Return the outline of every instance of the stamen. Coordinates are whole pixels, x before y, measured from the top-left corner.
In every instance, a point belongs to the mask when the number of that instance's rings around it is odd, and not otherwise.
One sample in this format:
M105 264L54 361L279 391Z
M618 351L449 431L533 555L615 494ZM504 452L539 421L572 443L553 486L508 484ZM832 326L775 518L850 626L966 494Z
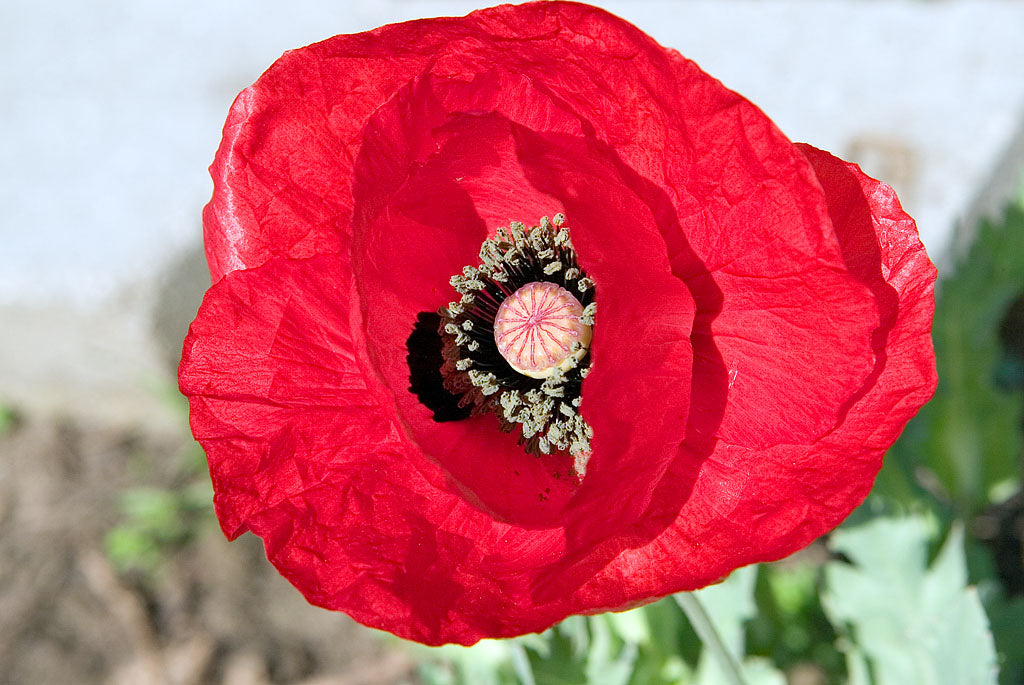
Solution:
M550 221L545 217L532 229L517 221L496 230L494 238L483 241L479 252L480 266L467 265L449 281L461 298L440 309L443 366L440 370L446 390L461 397L458 405L471 408L471 413L495 412L502 430L509 432L520 426L520 442L528 453L545 454L558 451L572 456L577 475L584 475L593 432L579 413L581 382L590 369L589 351L596 311L593 282L579 267L564 216L557 213Z
M557 261L553 261L544 267L543 271L547 275L551 275L561 270L562 266L561 262Z
M581 323L587 326L593 326L596 313L596 302L592 302L585 307L582 311L579 318Z

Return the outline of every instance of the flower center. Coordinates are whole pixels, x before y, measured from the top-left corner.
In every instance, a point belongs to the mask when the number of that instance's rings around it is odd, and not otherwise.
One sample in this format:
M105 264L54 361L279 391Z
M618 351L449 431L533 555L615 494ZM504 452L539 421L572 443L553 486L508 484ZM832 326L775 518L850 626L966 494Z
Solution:
M571 293L556 284L543 281L535 281L522 286L502 302L495 317L494 334L498 350L516 372L535 378L548 378L558 370L564 372L570 369L573 361L578 363L585 355L592 336L592 328L579 320L584 308Z
M442 359L441 373L444 389L459 397L459 407L471 407L472 414L495 412L503 431L521 428L520 442L526 451L537 455L560 451L572 455L576 474L583 477L590 454L593 431L580 414L582 380L590 371L589 347L592 339L595 313L594 284L580 268L562 214L550 221L546 218L530 229L518 221L498 230L496 238L483 241L480 251L481 265L463 267L462 274L451 277L451 284L462 297L439 310Z

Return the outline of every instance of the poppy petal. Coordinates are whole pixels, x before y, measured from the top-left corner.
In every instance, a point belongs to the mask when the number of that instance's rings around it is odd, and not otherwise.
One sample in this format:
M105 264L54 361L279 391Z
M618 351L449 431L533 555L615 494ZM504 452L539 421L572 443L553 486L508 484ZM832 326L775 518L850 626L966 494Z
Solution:
M836 525L867 494L887 447L935 387L934 358L928 336L935 272L891 189L825 152L789 142L763 113L676 53L603 10L573 3L545 2L483 10L464 17L411 22L332 39L288 53L234 102L213 167L214 195L203 216L207 256L214 282L185 343L179 381L190 401L192 429L209 456L218 516L229 537L250 530L263 537L269 558L311 601L405 637L437 645L541 630L569 614L621 608L713 582L740 565L784 556ZM596 283L598 310L581 412L595 430L592 458L582 485L565 478L569 455L527 456L491 415L440 423L410 390L408 343L418 319L454 299L447 278L476 261L481 241L510 220L532 221L564 211L581 264Z

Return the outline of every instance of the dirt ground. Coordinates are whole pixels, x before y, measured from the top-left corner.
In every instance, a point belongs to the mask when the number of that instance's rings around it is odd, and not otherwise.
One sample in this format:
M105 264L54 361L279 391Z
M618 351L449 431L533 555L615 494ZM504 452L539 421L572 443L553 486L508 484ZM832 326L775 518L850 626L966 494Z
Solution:
M186 450L195 450L183 426L181 435L150 435L126 429L95 429L74 420L19 417L0 434L0 684L96 683L151 685L300 683L304 685L361 685L416 682L414 660L408 648L341 615L312 607L266 562L260 541L250 534L230 544L219 531L210 509L201 513L187 540L165 551L159 564L147 571L128 570L113 561L104 541L110 530L123 523L124 513L119 502L125 490L143 485L171 492L182 486L181 459Z

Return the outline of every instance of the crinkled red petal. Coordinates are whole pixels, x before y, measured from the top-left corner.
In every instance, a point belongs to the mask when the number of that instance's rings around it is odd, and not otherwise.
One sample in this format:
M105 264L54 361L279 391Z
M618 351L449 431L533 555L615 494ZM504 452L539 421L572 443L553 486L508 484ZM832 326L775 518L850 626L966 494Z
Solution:
M362 622L428 643L462 642L539 630L571 613L617 608L714 581L739 565L786 555L837 524L867 493L886 448L935 386L929 335L934 271L891 190L824 152L791 144L760 111L688 62L603 10L569 2L497 7L457 19L424 20L333 39L285 55L233 105L213 168L215 194L204 214L208 262L216 281L185 343L180 382L192 405L192 427L209 455L219 517L229 536L250 529L264 538L271 561L314 603L348 612ZM582 411L595 430L591 469L579 488L560 478L566 459L527 457L489 416L438 425L409 391L404 345L418 313L435 310L453 297L447 278L475 260L481 239L509 220L531 221L558 211L567 212L581 263L597 281L599 313Z
M509 84L504 79L486 77L462 83L426 78L401 91L370 119L356 166L353 262L362 305L369 356L394 394L400 413L414 441L466 488L468 496L503 520L530 526L563 525L567 518L606 539L616 526L630 525L643 511L650 493L684 438L691 359L689 337L694 305L686 287L671 275L662 241L648 209L632 193L609 162L574 136L538 136L489 109ZM600 291L600 328L592 348L594 372L585 387L584 413L595 430L595 453L584 489L574 487L569 455L538 458L525 454L513 435L500 434L493 415L439 425L408 390L404 347L417 312L435 310L457 296L447 284L447 277L478 261L477 248L497 224L507 224L519 206L536 217L566 211L583 264ZM621 485L635 481L634 496L608 503L601 482ZM574 130L564 113L549 109L545 117L555 131ZM527 89L513 89L520 105L531 104ZM626 420L630 407L649 404L653 408ZM604 512L602 516L584 515L589 506ZM538 109L551 106L544 98L535 98ZM627 262L619 258L627 250L633 257Z
M868 378L849 399L838 426L813 442L758 449L719 441L713 456L705 461L691 495L673 525L649 545L628 550L597 575L580 593L583 602L607 602L612 594L618 599L607 606L624 605L664 592L695 589L717 580L740 565L783 558L839 524L867 495L888 449L906 424L934 392L937 380L931 335L936 271L919 240L915 222L904 212L891 187L867 176L856 166L810 146L798 144L819 178L848 271L873 293L880 317L871 337L875 360Z
M264 538L268 557L313 603L347 612L362 622L421 642L474 642L483 637L541 630L569 613L587 610L568 593L547 602L534 597L539 576L563 574L566 561L596 553L596 546L574 550L563 525L543 529L501 522L468 501L433 459L426 458L404 434L389 390L368 370L369 360L358 344L359 312L353 296L351 270L331 255L304 260L273 259L257 269L232 272L211 288L186 339L180 375L181 389L190 398L192 430L209 456L218 517L231 538L249 529ZM597 521L601 501L594 501L585 511ZM625 542L610 535L604 543L624 550Z

